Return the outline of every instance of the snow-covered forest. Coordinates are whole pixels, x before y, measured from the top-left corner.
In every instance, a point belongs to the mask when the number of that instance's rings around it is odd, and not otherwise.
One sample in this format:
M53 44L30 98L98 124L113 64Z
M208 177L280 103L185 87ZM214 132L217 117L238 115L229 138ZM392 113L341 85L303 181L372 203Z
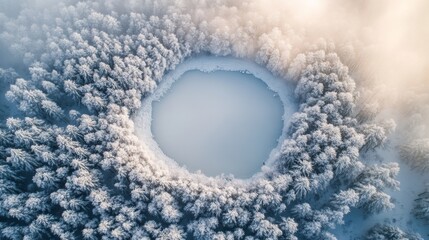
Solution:
M425 0L387 1L293 0L289 1L235 0L144 0L79 1L75 0L0 0L0 239L329 239L424 239L429 237L429 185L429 152L428 41L429 4ZM141 109L143 100L152 97L163 83L164 77L185 61L208 56L247 60L265 69L292 88L296 112L285 111L285 123L278 152L252 178L242 180L229 176L208 177L171 164L145 144L147 140L136 135L136 126L140 126L135 117ZM225 70L236 69L247 71L240 66L223 66ZM203 71L214 67L195 64Z

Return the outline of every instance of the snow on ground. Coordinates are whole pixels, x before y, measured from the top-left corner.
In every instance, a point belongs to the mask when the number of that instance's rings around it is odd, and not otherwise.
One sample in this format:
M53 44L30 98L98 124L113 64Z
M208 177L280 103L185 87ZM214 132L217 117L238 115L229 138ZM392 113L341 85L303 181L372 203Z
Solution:
M401 160L398 151L398 146L401 142L401 138L400 131L396 131L390 138L390 142L386 147L375 152L366 154L364 157L368 162L376 164L381 162L385 163L392 162L398 162L400 169L397 179L400 183L400 191L390 190L385 190L392 198L395 205L394 209L377 214L369 215L365 215L362 210L357 209L353 209L350 214L345 217L345 224L342 226L338 226L334 233L339 239L350 240L361 239L366 232L377 223L390 223L401 228L403 230L417 233L421 235L424 239L429 238L429 229L426 223L422 220L416 219L412 212L414 204L414 199L425 189L425 183L429 183L429 174L421 173L409 167L405 162Z

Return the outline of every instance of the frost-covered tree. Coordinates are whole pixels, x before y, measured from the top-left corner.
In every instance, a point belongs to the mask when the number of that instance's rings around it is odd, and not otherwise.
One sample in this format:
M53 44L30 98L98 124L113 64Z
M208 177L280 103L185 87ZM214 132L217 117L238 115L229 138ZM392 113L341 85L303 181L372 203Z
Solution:
M391 201L390 196L383 192L384 188L388 188L399 189L399 182L395 178L395 177L399 171L399 167L397 163L392 163L379 166L372 166L364 170L361 175L358 176L355 189L360 195L358 205L362 207L366 211L370 213L377 213L384 210L393 208L395 206Z
M429 192L427 187L426 190L419 194L417 198L415 200L415 205L413 209L413 213L418 217L424 219L429 222Z
M258 19L232 29L224 26L222 15L202 22L199 17L205 8L212 10L215 16L220 11L235 12L246 4L208 1L195 3L196 15L187 13L184 1L148 1L141 5L130 1L109 1L81 2L72 0L58 2L41 10L25 6L19 17L0 24L3 32L0 37L12 44L11 48L23 61L29 73L18 80L14 74L6 97L21 110L21 115L9 118L0 127L0 238L11 239L231 239L335 239L328 231L340 223L352 207L360 207L372 213L392 207L389 196L382 192L387 187L397 188L397 166L367 166L360 159L360 150L376 148L384 144L393 125L368 122L370 117L361 117L355 112L356 86L331 44L321 41L317 48L301 46L311 44L287 26L258 28ZM293 80L296 85L295 93L299 109L293 116L278 159L267 165L261 176L243 184L224 177L213 179L180 171L176 174L142 148L135 136L131 116L139 107L142 99L155 90L165 73L187 58L198 54L225 55L253 59L276 74ZM238 24L241 14L228 14ZM250 45L243 49L243 40Z
M377 224L369 230L364 239L371 240L422 240L423 238L417 234L405 232L403 231L399 228L395 226L387 224Z
M396 124L391 120L392 121L387 121L381 124L375 125L377 124L371 124L361 125L363 126L359 129L365 136L366 143L365 144L362 148L362 150L366 151L377 148L381 146L385 143L387 139L387 135L394 131L395 127L396 129Z
M414 168L420 171L424 172L429 171L429 139L415 139L407 143L402 146L401 145L400 152L401 158L405 160L406 161Z

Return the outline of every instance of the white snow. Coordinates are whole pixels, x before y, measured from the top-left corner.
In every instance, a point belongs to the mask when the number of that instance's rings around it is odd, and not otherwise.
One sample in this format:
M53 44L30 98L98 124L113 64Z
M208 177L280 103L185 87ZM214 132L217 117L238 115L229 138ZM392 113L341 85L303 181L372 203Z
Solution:
M293 87L283 79L274 76L267 70L252 62L233 58L201 56L184 62L175 69L166 75L155 92L143 100L141 110L134 115L135 130L137 135L146 149L153 153L153 159L162 159L170 166L178 166L173 159L181 165L193 172L200 170L208 176L225 175L231 174L239 178L248 178L260 170L263 162L269 163L275 159L285 136L289 118L295 111L297 107L293 96ZM172 85L177 79L180 79L176 84Z
M414 199L425 189L425 183L429 183L429 175L426 173L418 173L415 169L411 169L408 165L401 160L396 147L401 143L399 130L390 137L391 141L384 149L380 149L374 153L369 153L364 157L370 164L377 164L395 162L399 164L400 170L396 179L400 182L400 191L390 190L386 191L392 198L396 208L380 213L367 216L360 209L353 209L345 218L345 224L341 226L337 226L337 228L334 232L338 239L350 240L361 239L366 232L377 223L390 223L400 228L405 231L414 232L420 234L425 240L429 235L429 229L424 221L416 218L411 212L414 205Z

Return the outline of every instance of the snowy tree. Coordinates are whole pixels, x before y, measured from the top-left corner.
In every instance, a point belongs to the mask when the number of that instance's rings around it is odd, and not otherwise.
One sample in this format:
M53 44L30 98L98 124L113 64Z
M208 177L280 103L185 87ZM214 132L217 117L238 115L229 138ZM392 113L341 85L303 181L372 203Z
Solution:
M41 106L44 111L50 116L57 118L61 117L63 115L63 111L56 103L49 100L44 100L41 102Z
M298 196L305 196L310 189L310 183L308 179L304 177L300 177L302 178L297 179L295 184L294 186L295 192L296 192Z
M378 125L374 124L370 124L364 125L361 128L362 133L365 135L365 144L362 148L362 150L366 151L377 148L378 147L383 146L387 139L387 135L388 135L395 129L396 125L393 121L388 121L386 122Z
M383 192L380 192L386 187L398 189L399 185L398 181L393 178L398 174L399 170L398 164L394 163L389 165L388 164L380 166L373 166L363 171L361 175L357 177L356 187L353 189L360 194L358 205L364 208L368 212L378 212L382 211L386 209L390 209L394 207L394 203L391 203L390 196Z
M185 235L183 230L179 227L176 225L171 225L163 230L162 230L158 237L158 239L163 240L178 240L185 239Z
M65 93L70 95L71 96L75 99L79 98L81 94L80 91L79 87L76 83L71 80L65 80L63 83L63 85Z
M429 191L427 190L423 191L425 192L420 193L416 199L415 200L415 205L413 209L413 213L418 217L427 220L425 221L429 221Z
M414 168L425 172L429 170L429 139L416 139L412 140L408 143L401 146L400 151L401 158L408 162L413 168Z
M254 231L256 236L261 238L274 239L279 237L282 235L282 231L280 229L277 225L271 223L270 221L266 220L265 216L261 213L256 213L250 227L251 230Z
M370 240L388 240L386 239L393 240L405 239L410 240L421 240L424 238L421 238L418 234L408 233L405 232L398 228L398 227L386 224L378 224L376 225L370 229L365 238L365 239Z
M28 153L25 151L21 149L9 149L9 157L6 158L6 162L10 163L12 166L19 169L30 170L34 169L37 163L33 157Z
M195 238L200 238L207 239L212 237L215 233L213 229L217 227L218 225L218 220L215 218L203 218L198 220L197 220L190 223L187 227L191 232Z
M23 111L0 127L0 219L1 239L186 239L256 239L334 239L327 230L342 222L344 216L354 205L370 211L378 211L391 207L390 198L382 191L387 187L396 188L398 184L394 179L398 166L366 166L360 159L360 150L377 148L385 143L393 124L371 123L375 113L355 114L356 87L345 66L326 40L319 41L319 50L309 51L311 44L288 27L260 24L267 20L251 12L252 21L241 21L238 9L250 7L248 3L230 3L204 1L195 3L195 14L187 13L188 4L183 1L134 3L129 1L59 2L42 8L24 5L19 17L0 23L1 36L27 65L29 74L26 79L12 77L6 97ZM131 114L140 107L141 99L153 92L166 72L172 70L186 58L200 54L238 57L255 60L275 74L295 80L298 111L293 116L278 158L268 165L262 174L247 184L237 184L234 178L207 179L193 174L174 174L143 148L135 137ZM211 11L203 16L205 7ZM316 197L320 202L307 201Z
M349 206L353 207L358 203L359 199L359 194L355 191L352 189L346 191L342 191L338 194L334 195L332 202L333 205L336 206Z

